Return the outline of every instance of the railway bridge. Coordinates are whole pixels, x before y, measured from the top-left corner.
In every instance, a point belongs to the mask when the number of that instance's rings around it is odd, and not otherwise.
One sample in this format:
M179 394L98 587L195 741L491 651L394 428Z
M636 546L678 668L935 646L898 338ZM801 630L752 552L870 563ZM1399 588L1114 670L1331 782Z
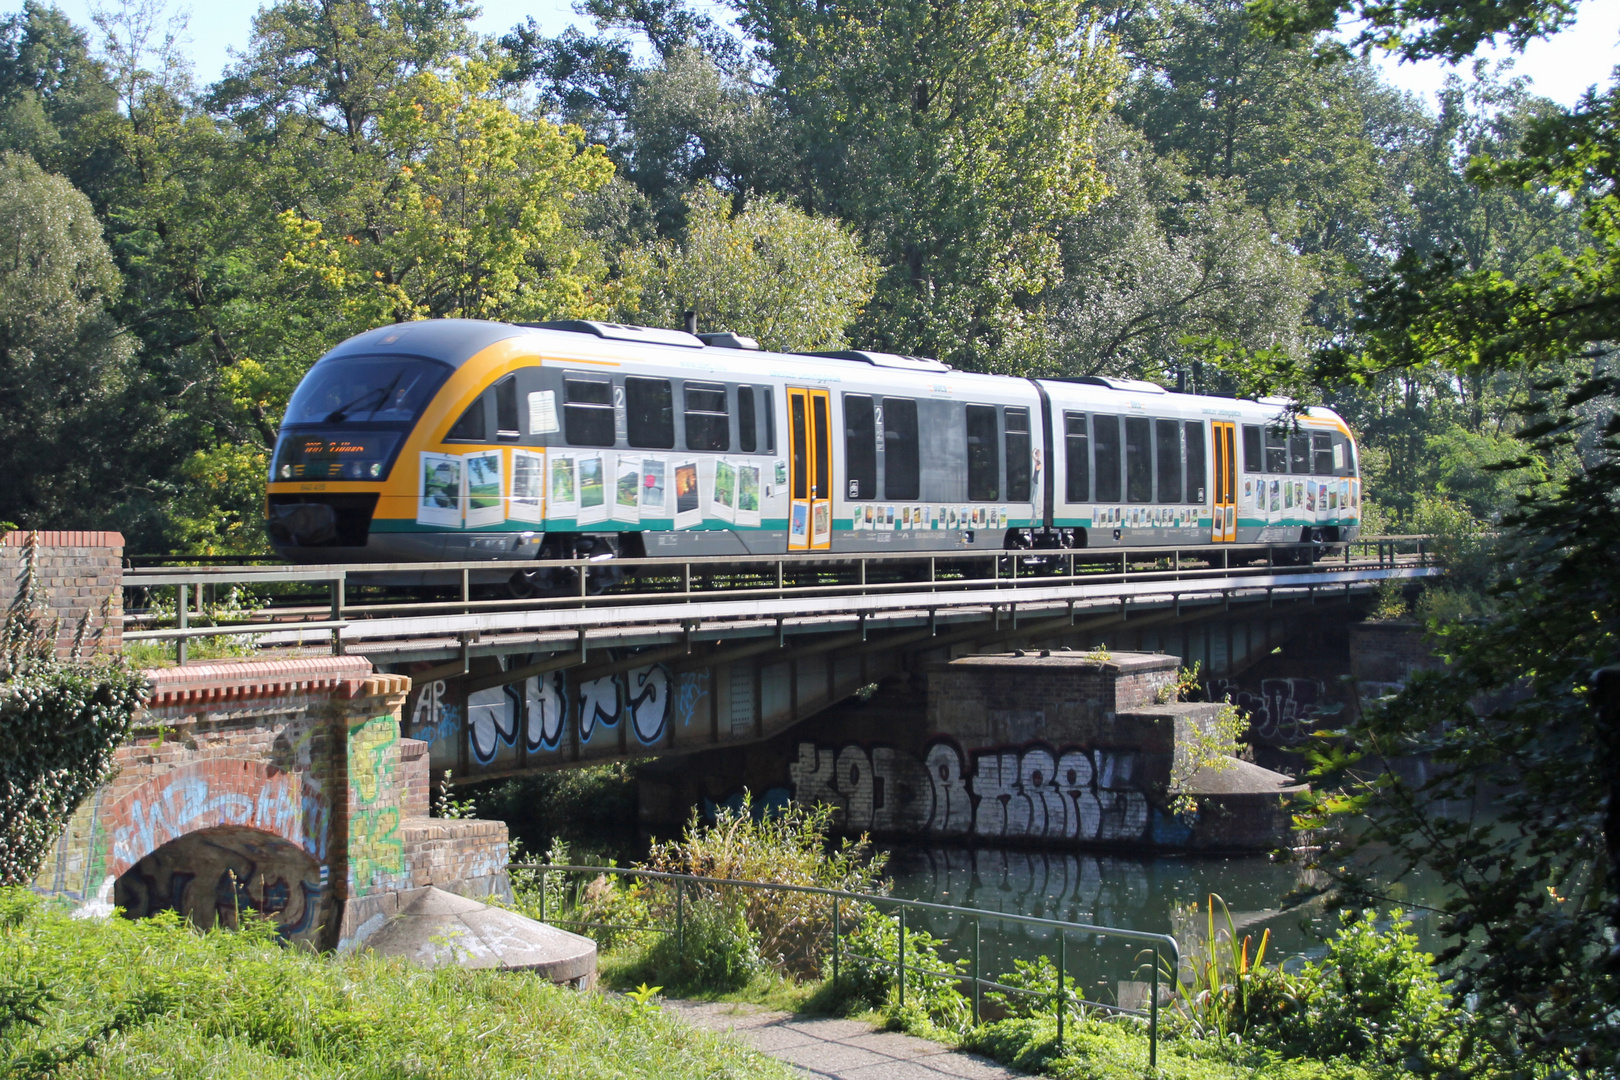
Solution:
M1245 760L1220 773L1183 774L1186 743L1222 706L1169 700L1178 666L1198 663L1207 697L1240 701L1253 718L1261 749L1289 744L1352 702L1336 684L1357 659L1389 653L1387 637L1361 624L1370 595L1386 583L1437 576L1419 538L1373 539L1313 560L1285 547L929 556L843 555L810 563L794 557L580 560L552 565L556 595L518 600L478 582L488 563L308 566L129 563L115 534L38 534L46 588L64 616L83 608L111 646L150 656L155 646L174 649L137 739L122 753L123 778L78 815L38 887L145 911L173 905L208 920L244 903L325 927L323 944L356 944L413 891L431 884L475 894L504 889L505 826L427 818L427 777L448 772L460 783L609 760L661 758L643 770L642 815L650 826L680 819L692 805L726 803L747 787L767 800L792 797L833 803L840 826L882 834L1159 849L1251 850L1286 841L1285 776ZM1168 812L1166 796L1176 787L1203 800L1198 821ZM14 533L0 549L9 586L25 547ZM219 639L236 641L239 658L220 659Z

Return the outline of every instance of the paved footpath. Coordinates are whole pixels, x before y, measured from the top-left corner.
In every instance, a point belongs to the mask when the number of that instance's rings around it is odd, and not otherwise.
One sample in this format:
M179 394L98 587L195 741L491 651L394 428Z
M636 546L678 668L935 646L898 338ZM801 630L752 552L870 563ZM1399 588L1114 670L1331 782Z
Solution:
M807 1017L751 1005L665 1000L664 1009L691 1024L709 1030L732 1033L754 1049L791 1064L802 1077L836 1080L1021 1080L1025 1076L981 1056L960 1052L930 1041L900 1033L881 1031L858 1021L836 1018Z

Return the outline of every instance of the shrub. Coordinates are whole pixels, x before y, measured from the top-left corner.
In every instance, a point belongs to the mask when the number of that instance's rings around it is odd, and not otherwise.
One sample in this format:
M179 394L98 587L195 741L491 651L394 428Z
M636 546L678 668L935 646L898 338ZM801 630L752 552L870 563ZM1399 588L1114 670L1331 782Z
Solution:
M661 934L634 967L631 977L645 981L657 981L677 989L722 992L740 989L765 969L755 937L750 931L743 908L734 897L704 896L687 898L692 901L683 905L683 934Z
M863 893L886 893L888 887L881 877L888 856L873 851L866 836L833 845L829 839L832 808L791 806L757 816L746 792L740 810L721 809L713 826L701 826L695 812L680 839L653 845L646 866L651 869L711 878L791 884ZM832 937L832 903L828 898L806 893L721 889L713 895L740 905L764 962L783 975L801 977L819 975ZM845 901L840 917L853 915L853 906Z
M900 1003L899 940L899 917L868 908L843 942L839 983L834 992L845 1001L879 1010L895 1025L910 1030L925 1030L935 1027L958 1032L967 1030L971 1022L971 1004L957 986L967 967L966 960L946 960L939 954L944 942L923 931L908 926L906 935L905 1006Z
M81 623L70 662L59 660L56 651L57 626L45 623L37 591L37 534L29 534L19 589L0 632L0 729L5 732L5 752L0 755L0 885L31 882L50 848L79 804L111 775L116 748L124 741L147 684L145 677L114 658L94 657L90 663L77 662L89 613Z

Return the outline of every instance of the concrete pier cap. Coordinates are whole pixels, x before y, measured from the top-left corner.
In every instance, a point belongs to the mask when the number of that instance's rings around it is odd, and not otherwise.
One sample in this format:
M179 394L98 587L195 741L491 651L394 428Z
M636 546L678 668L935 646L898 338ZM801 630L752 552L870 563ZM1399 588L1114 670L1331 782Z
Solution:
M430 886L420 891L402 910L368 938L364 946L382 955L398 956L430 968L450 964L472 969L526 970L578 989L588 989L595 981L598 948L593 940L544 924L510 910L495 907Z

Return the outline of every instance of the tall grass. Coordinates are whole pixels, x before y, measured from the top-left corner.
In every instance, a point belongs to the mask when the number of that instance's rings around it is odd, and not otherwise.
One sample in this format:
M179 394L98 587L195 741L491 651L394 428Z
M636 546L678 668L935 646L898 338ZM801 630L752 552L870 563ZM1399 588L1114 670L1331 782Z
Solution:
M331 957L280 947L270 928L198 933L172 914L139 921L85 922L44 906L22 890L0 890L0 1076L95 1078L212 1077L228 1080L434 1078L699 1078L786 1077L784 1068L730 1041L692 1029L652 1009L635 1009L599 995L569 991L530 974L423 969L372 955Z

